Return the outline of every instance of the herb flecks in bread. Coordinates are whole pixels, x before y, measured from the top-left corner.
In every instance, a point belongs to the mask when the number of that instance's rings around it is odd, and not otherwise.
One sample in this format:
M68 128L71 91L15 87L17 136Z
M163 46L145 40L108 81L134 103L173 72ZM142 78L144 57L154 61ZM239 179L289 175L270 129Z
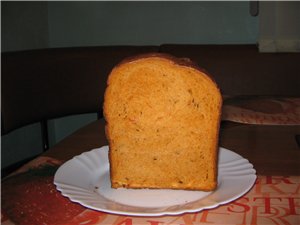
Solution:
M219 123L220 119L222 100L220 92L215 82L208 76L206 72L198 68L185 59L181 60L168 55L154 54L152 55L145 55L123 61L113 69L109 76L105 93L104 114L106 121L106 133L109 143L109 148L110 171L112 187L141 188L151 188L184 189L209 191L215 189L217 185L217 158Z

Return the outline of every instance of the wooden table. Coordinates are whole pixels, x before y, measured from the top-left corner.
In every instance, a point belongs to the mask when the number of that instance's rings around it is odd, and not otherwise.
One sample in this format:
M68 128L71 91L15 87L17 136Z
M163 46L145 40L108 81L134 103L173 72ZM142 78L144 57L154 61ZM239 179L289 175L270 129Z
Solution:
M222 122L220 132L219 146L229 149L241 155L252 163L257 171L257 175L300 175L300 147L297 143L295 135L300 134L300 126L292 126L252 125L240 124L229 122ZM88 151L94 148L98 148L104 145L107 145L107 141L105 137L104 120L98 120L82 128L71 135L45 153L45 155L65 161L83 152Z

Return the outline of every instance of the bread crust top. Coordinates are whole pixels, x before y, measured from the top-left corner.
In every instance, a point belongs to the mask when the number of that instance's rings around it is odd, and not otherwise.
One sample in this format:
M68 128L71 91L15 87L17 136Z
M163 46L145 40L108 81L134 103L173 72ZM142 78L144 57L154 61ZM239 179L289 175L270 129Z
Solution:
M206 70L200 66L194 61L189 58L185 57L181 57L181 58L165 53L151 52L147 53L137 55L131 56L130 56L124 59L115 66L115 68L120 66L124 64L139 60L140 59L150 58L153 57L164 58L171 61L175 64L182 66L190 67L195 69L203 73L209 77L215 84L218 88L220 91L220 89L217 84L216 81L212 75Z

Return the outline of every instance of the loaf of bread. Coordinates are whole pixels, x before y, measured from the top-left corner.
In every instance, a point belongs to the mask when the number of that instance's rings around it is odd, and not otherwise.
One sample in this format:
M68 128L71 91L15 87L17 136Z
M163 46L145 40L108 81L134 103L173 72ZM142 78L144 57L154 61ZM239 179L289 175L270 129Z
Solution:
M205 71L197 67L189 60L176 58L172 56L163 54L147 54L124 60L113 69L108 78L104 101L104 114L106 121L106 134L109 144L109 152L110 172L112 187L170 189L180 189L210 191L217 187L217 163L218 137L222 100L220 92L216 84Z

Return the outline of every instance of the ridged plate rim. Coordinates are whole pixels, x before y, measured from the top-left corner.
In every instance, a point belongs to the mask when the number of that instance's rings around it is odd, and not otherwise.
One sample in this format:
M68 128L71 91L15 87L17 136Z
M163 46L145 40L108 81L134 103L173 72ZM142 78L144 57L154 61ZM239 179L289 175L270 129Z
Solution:
M68 197L71 201L76 202L88 208L104 212L123 215L140 216L151 216L178 215L184 213L189 213L198 212L205 209L211 209L238 199L249 191L255 183L256 177L256 172L252 165L249 161L233 151L220 147L219 150L218 175L218 188L212 192L186 191L178 191L181 195L190 192L200 195L199 199L194 199L190 201L178 204L163 206L145 206L125 204L118 201L118 197L115 199L107 198L104 192L115 191L117 189L109 190L109 174L108 146L104 146L81 154L65 162L56 172L54 178L54 183L63 196ZM105 183L105 190L101 192L98 187ZM167 193L176 192L175 190L163 190ZM143 190L150 194L152 190ZM157 200L161 199L157 195Z

